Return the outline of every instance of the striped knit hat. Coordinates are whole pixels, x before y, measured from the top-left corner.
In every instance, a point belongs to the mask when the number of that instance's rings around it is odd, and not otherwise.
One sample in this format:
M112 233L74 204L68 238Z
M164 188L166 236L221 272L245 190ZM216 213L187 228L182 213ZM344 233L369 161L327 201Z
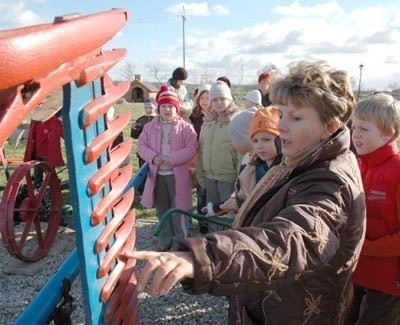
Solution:
M179 113L179 109L180 105L178 97L174 89L170 87L167 85L162 85L156 96L157 106L158 112L159 114L159 107L163 104L170 104L176 107L177 112Z

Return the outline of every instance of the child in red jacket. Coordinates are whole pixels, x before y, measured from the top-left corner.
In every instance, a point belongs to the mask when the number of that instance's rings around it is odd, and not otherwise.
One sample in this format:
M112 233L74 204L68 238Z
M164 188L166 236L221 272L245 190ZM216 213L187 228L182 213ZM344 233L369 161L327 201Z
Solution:
M361 100L358 104L352 118L352 140L359 156L359 163L366 197L367 217L366 235L359 260L353 277L354 291L354 298L349 313L348 324L400 324L400 155L398 151L397 142L400 131L400 102L389 95L379 93Z
M23 162L34 160L45 161L52 167L61 166L65 165L62 154L61 143L61 139L63 136L63 127L62 122L59 117L61 115L62 101L62 87L49 96L44 103L40 105L32 112L31 121ZM36 187L40 187L43 180L43 173L41 169L36 167L34 170L34 182Z

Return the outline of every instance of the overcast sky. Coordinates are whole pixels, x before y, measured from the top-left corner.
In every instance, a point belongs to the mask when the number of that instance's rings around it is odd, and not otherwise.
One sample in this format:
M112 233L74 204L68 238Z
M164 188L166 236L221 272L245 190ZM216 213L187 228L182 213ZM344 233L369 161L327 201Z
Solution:
M334 66L348 71L358 88L360 73L359 65L363 64L361 84L363 89L383 90L393 83L400 84L400 2L383 0L301 1L232 0L188 2L149 0L142 1L102 0L72 0L68 1L44 0L0 0L0 29L7 29L51 21L56 16L77 12L88 14L108 10L115 7L128 9L133 15L124 28L106 47L110 48L123 47L128 49L127 61L135 67L135 71L149 81L155 81L150 68L159 68L159 77L168 78L175 67L183 65L183 26L185 31L185 64L189 74L188 82L199 83L202 75L207 74L212 80L221 75L227 75L235 85L241 80L245 84L256 84L258 71L270 63L283 72L291 61L324 59ZM186 20L183 24L183 7L185 11Z

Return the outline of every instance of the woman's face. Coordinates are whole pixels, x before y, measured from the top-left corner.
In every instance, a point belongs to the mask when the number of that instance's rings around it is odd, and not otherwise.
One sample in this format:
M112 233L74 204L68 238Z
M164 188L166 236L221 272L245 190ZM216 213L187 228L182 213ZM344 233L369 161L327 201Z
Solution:
M231 102L230 100L223 97L216 97L218 98L214 98L211 100L212 106L217 115L222 115L226 110L227 109Z
M310 106L306 106L298 108L290 104L286 105L278 105L278 110L280 118L278 125L278 129L280 134L282 149L282 155L290 159L296 157L299 153L309 149L315 145L322 141L323 136L327 135L326 127L322 122L316 110Z
M175 119L177 115L177 111L175 106L170 104L163 104L159 106L160 115L163 121L167 122L171 122Z
M268 92L269 88L269 81L266 79L261 80L258 84L259 90L263 93L261 94L266 94Z
M209 110L211 105L211 101L209 99L208 95L208 91L206 91L202 93L199 98L199 104L202 111L202 112L207 113Z

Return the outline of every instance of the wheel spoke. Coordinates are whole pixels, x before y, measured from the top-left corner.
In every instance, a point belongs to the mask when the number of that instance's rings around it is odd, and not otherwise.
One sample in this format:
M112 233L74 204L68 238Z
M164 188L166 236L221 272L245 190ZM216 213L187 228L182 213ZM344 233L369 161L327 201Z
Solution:
M38 208L14 208L14 211L17 212L38 212Z
M26 221L25 226L21 235L18 245L18 249L22 252L22 250L26 243L26 241L29 235L30 230L32 226L33 220L31 219Z
M51 173L45 172L45 176L39 190L39 192L37 196L37 199L39 203L40 205L44 197L46 189L47 189L51 178Z
M30 171L31 170L29 170L26 175L26 184L29 198L32 203L35 203L35 206L37 206L37 203L35 195L34 187L32 177Z
M42 248L44 247L44 243L42 231L41 227L40 218L35 218L34 225L35 223L35 227L37 238L38 244L40 248Z

